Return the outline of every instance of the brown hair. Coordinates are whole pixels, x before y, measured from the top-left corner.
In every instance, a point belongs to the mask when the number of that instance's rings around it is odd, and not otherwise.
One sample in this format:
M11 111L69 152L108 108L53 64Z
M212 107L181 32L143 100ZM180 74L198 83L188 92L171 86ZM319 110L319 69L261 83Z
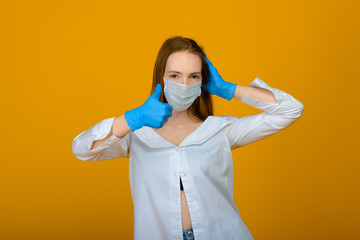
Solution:
M198 55L200 58L202 63L202 67L201 71L202 75L202 84L204 85L208 82L209 72L209 68L203 51L203 47L198 45L194 40L180 36L176 36L166 40L161 47L158 53L155 63L154 67L152 88L150 95L154 92L156 87L159 82L164 90L163 79L166 63L168 58L172 53L180 51L186 51ZM213 106L212 101L211 94L206 91L202 88L201 94L187 110L187 112L191 118L195 117L195 120L205 120L208 116L213 115ZM163 90L162 91L159 100L164 103L167 103Z

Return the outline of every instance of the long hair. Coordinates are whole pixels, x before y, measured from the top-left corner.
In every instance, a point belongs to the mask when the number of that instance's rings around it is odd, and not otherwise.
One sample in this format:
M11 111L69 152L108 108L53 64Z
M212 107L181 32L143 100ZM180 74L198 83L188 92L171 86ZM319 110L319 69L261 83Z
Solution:
M202 75L202 84L206 84L208 82L209 74L210 74L208 65L205 59L203 47L198 45L194 40L180 36L176 36L166 40L161 47L159 51L155 62L153 76L153 82L151 91L150 95L154 92L156 87L158 83L162 85L162 89L164 89L163 79L166 63L168 58L172 53L182 51L186 51L198 55L200 58L202 63L202 67L201 71ZM201 94L193 103L187 110L187 112L192 119L204 121L208 116L213 115L213 106L212 101L211 94L207 92L202 88ZM165 98L164 93L162 90L159 101L167 103L166 96Z

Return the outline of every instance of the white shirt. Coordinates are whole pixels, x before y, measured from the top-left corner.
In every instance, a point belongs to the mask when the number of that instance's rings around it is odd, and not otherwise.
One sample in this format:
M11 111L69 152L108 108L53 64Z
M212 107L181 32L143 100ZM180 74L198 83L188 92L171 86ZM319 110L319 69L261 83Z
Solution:
M250 232L242 220L239 212L233 200L233 167L232 150L267 137L285 128L301 117L304 105L290 95L280 90L270 87L258 77L249 85L270 90L275 96L277 103L262 101L244 94L241 101L249 105L264 111L260 113L239 118L234 116L210 116L177 146L167 141L151 128L145 126L120 138L113 135L106 142L94 149L90 150L93 141L105 138L110 132L114 118L109 118L101 121L89 129L76 136L72 144L73 153L79 159L85 161L95 161L118 158L129 158L129 176L134 209L134 240L156 239L161 240L182 240L181 196L180 187L180 177L181 177L189 209L195 240L210 240L214 239L237 240L250 240L254 239Z

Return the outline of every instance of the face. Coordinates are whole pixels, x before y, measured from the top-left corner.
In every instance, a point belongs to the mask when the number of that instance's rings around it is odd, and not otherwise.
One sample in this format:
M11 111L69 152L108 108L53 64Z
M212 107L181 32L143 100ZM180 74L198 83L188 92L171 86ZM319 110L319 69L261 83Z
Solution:
M168 57L165 69L164 76L165 79L181 83L185 85L191 85L196 83L201 82L201 69L202 65L200 57L192 53L185 52L184 50L180 52L174 52Z

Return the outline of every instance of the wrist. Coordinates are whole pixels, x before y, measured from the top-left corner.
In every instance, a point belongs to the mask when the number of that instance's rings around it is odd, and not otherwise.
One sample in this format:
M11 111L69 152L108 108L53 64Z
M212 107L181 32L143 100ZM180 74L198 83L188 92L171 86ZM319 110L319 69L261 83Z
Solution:
M131 131L131 130L125 118L125 114L122 115L117 117L116 117L113 122L112 129L112 134L119 138L120 138L124 137L127 133Z
M228 93L227 100L230 101L234 96L237 85L238 84L228 82L229 87L228 89Z
M139 107L125 112L125 117L126 121L132 132L133 132L140 128L144 126L143 121L143 119L140 113L138 112L140 111Z
M216 95L225 99L229 101L234 97L235 92L237 85L233 83L224 81L221 88L218 88L218 91Z

